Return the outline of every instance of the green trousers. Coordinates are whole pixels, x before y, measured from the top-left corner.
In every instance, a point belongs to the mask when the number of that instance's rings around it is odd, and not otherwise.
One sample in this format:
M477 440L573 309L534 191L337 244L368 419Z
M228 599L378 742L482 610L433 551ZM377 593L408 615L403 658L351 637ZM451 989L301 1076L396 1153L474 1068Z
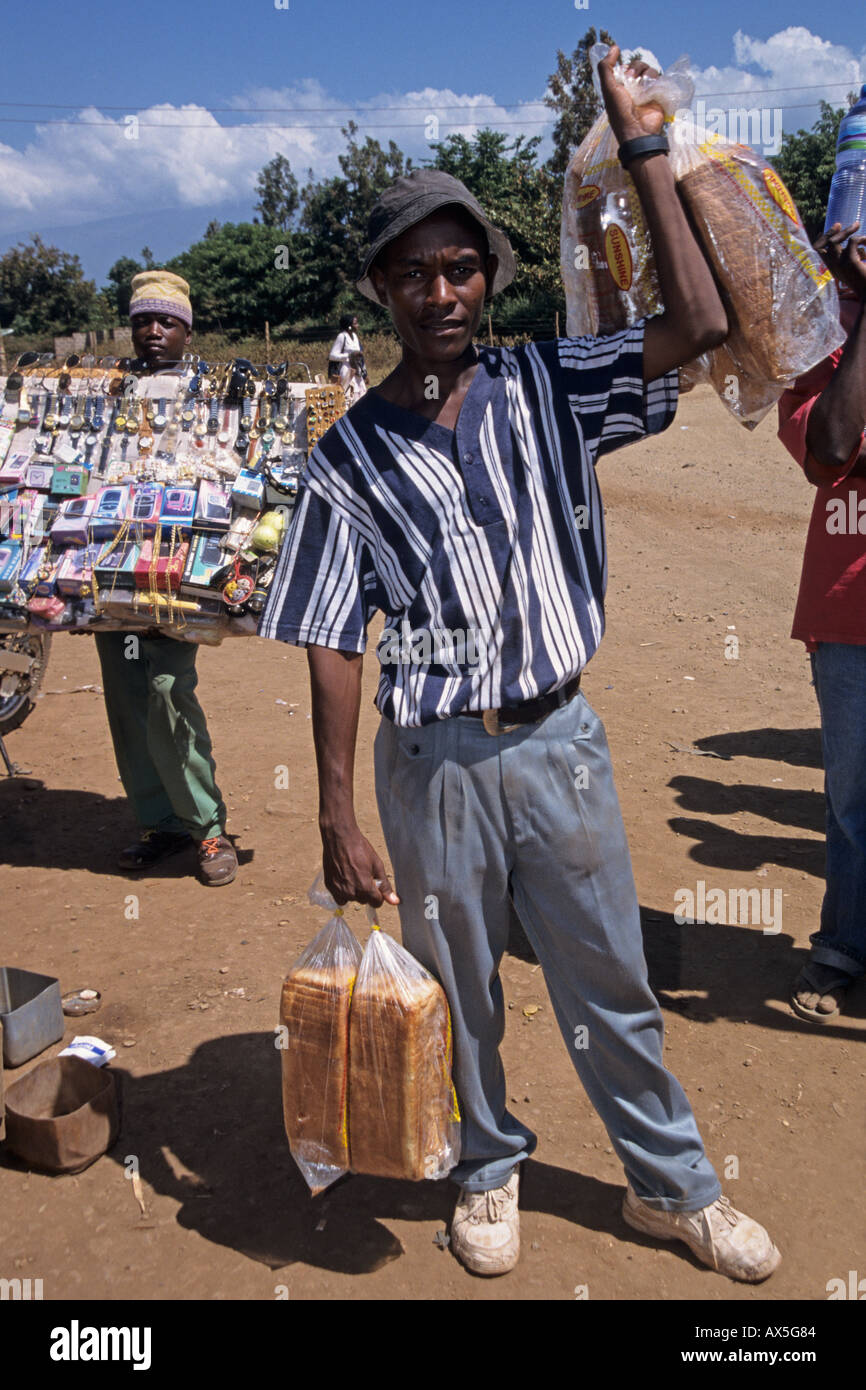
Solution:
M226 809L215 781L215 767L204 712L195 696L197 646L162 635L148 636L118 632L94 635L100 661L107 714L120 776L140 828L180 833L187 831L198 841L224 832Z

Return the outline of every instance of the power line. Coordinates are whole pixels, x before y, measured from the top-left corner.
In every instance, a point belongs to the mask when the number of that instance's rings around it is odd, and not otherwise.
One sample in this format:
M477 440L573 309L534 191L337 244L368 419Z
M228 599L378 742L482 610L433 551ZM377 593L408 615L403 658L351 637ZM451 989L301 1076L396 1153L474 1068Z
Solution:
M346 114L376 111L417 111L421 108L418 102L396 105L344 106L264 107L214 106L201 108L211 113L228 114ZM851 81L860 82L860 77L832 82L762 88L735 89L695 94L695 99L723 96L744 96L767 95L779 92L795 93L839 87L851 88ZM150 110L146 103L129 103L125 107L90 102L34 102L0 101L0 107L20 109L65 109L78 110L94 106L103 111L115 111L129 113L131 106ZM467 108L465 103L433 103L437 110L456 110L493 108L514 109L524 105L540 105L544 97L513 102L494 102L476 103L475 107Z
M283 124L256 122L229 124L214 124L179 122L144 122L135 117L138 129L155 129L204 130L221 133L240 131L280 131L335 130L335 125L328 123L301 123ZM0 124L33 124L77 128L102 128L122 132L123 128L118 121L80 121L59 119L17 118L0 116ZM423 122L358 122L358 130L395 130L408 131L425 128L428 115ZM551 125L560 119L561 113L542 119L494 119L486 123L494 126L519 126L525 128ZM467 120L442 122L445 126L457 127L484 124L483 120L472 119L476 109L467 108ZM814 109L818 103L781 104L777 109L783 111Z

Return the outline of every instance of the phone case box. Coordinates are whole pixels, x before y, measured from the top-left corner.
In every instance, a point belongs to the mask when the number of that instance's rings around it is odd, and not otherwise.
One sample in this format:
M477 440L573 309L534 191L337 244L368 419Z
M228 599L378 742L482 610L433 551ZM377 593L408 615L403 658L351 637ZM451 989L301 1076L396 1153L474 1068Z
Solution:
M96 500L94 496L77 496L68 499L61 507L60 513L51 527L51 540L54 545L85 545L89 538L89 526Z
M110 539L116 535L125 521L129 498L129 487L125 485L113 485L102 488L95 498L95 503L90 522L90 533L94 539L101 540Z
M210 480L201 480L199 487L198 497L193 526L193 530L210 531L227 531L231 523L232 505L230 490Z

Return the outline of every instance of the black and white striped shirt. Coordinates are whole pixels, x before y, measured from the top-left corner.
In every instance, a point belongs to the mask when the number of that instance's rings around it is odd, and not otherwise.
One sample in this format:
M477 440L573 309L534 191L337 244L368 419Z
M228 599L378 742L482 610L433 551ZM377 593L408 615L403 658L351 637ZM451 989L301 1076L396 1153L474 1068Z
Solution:
M594 468L597 456L669 426L678 403L676 371L644 387L642 377L643 321L609 338L564 339L512 349L479 348L479 363L453 431L370 392L330 429L311 454L260 629L262 635L302 646L315 645L353 652L365 651L367 626L377 609L388 619L378 651L382 670L375 704L398 725L415 726L471 710L510 706L562 686L582 670L602 640L607 572L603 514Z

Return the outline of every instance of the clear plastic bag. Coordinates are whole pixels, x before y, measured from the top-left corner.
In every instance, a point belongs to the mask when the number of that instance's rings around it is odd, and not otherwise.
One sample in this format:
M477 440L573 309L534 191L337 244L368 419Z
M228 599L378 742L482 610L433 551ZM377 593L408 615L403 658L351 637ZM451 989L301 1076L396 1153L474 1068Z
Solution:
M349 1138L351 1170L379 1176L415 1180L444 1178L459 1159L459 1111L451 1077L452 1049L450 1013L444 992L434 977L401 946L381 932L372 913L373 930L367 943L353 993L350 1017Z
M823 360L846 340L838 318L838 297L833 279L812 247L796 207L782 180L760 155L747 146L726 141L686 122L675 121L670 128L671 162L679 190L712 267L728 315L729 333L724 343L697 360L719 396L742 423L753 428L790 383Z
M680 373L683 390L702 381L711 383L724 403L745 426L753 428L793 380L813 367L844 341L834 283L811 246L794 204L779 176L749 147L728 142L696 125L688 109L694 89L685 57L658 78L626 78L624 83L641 105L652 101L664 110L672 170L714 273L728 314L730 331L724 344L687 365ZM561 246L569 336L610 334L663 309L648 231L632 179L619 163L616 142L603 113L571 159L565 178ZM607 48L597 44L590 53L594 71Z
M280 1020L285 1030L282 1054L282 1089L284 1122L291 1152L313 1195L323 1190L349 1170L348 1117L349 1016L352 994L362 957L361 948L323 884L320 874L309 892L310 901L334 913L292 967L282 986Z
M647 315L663 311L647 225L634 183L618 161L618 143L611 130L606 114L602 112L569 162L565 177L561 234L561 264L566 296L568 336L605 336L620 331ZM638 104L656 104L671 121L675 112L690 105L695 86L687 71L687 60L682 59L658 78L624 76L627 53L616 69L624 85ZM607 45L594 45L590 53L596 91L601 95L596 70L607 51Z

